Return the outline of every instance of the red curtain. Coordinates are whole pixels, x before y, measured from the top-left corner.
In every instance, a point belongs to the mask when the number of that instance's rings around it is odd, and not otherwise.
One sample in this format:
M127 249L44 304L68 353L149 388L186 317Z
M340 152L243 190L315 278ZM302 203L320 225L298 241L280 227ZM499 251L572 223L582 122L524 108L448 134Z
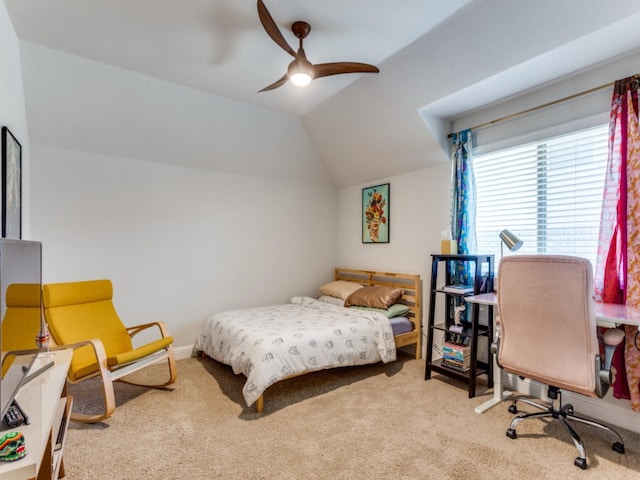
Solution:
M608 164L606 176L600 227L598 255L596 267L595 292L598 301L631 305L640 307L640 229L640 133L638 113L638 91L640 87L640 75L635 75L615 82L610 115ZM635 344L637 328L626 326L626 340L616 353L614 364L618 373L614 387L614 395L618 398L630 398L633 410L640 411L640 352Z

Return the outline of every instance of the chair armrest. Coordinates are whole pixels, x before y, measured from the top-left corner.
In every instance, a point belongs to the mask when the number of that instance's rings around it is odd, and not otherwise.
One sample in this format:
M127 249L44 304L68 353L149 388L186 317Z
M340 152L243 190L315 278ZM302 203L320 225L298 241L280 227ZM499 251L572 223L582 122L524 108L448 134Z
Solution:
M137 334L149 328L158 327L162 338L170 336L167 328L165 322L161 321L156 321L158 322L153 322L139 325L130 327L126 327L127 332L128 332L130 337L132 338Z
M603 340L605 349L604 365L602 365L602 355L595 355L596 365L596 393L599 398L604 397L608 390L615 380L615 370L612 370L611 366L614 352L617 346L624 340L625 334L621 329L611 328L605 331Z
M51 336L49 351L53 351L57 350L68 349L68 348L75 349L89 344L94 345L94 350L96 349L95 342L99 342L98 349L101 349L104 353L104 348L102 344L101 340L97 339L87 340L69 344L64 344L60 345L56 343L52 336Z
M625 336L625 332L620 329L616 328L611 328L605 331L603 340L605 345L605 363L604 367L608 369L610 368L614 352L616 347L624 340Z
M98 366L98 372L79 378L89 378L97 374L98 374L104 378L109 376L109 370L106 352L103 344L100 339L91 339L89 340L83 341L72 344L64 345L64 348L72 348L74 349L85 346L90 346L93 350L95 354ZM71 381L75 381L78 379L74 379ZM69 377L70 381L73 378Z
M611 370L613 355L618 345L622 343L625 337L625 334L623 330L616 328L611 328L605 331L603 339L604 342L605 352L604 364L600 371L600 380L610 386L614 382L615 378Z
M51 352L70 349L75 349L87 345L91 345L98 361L99 369L99 373L103 375L108 374L108 369L106 355L104 348L100 340L95 339L95 340L82 341L77 343L60 345L57 344L51 340L52 346L46 349L35 349L17 350L2 352L2 366L4 366L5 361L7 358L22 355L29 355L47 352Z

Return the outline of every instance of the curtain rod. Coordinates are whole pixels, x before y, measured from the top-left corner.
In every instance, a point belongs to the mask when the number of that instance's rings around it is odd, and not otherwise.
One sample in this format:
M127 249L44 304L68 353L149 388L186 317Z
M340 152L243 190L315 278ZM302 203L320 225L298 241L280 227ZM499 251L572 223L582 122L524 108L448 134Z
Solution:
M562 98L512 114L487 122L474 126L469 129L472 131L483 128L530 113L582 96L589 94L602 89L614 86L616 82L611 82L606 84L596 87ZM448 138L452 137L454 133L449 133Z

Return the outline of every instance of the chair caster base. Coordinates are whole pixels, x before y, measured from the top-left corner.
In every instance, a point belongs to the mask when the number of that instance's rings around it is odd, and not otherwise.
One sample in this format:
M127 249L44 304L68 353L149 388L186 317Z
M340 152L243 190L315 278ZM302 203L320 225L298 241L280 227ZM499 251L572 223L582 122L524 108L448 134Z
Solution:
M512 439L516 439L517 437L516 430L511 428L507 430L506 433L507 436Z
M612 450L618 453L623 454L625 453L625 449L624 444L623 444L620 442L615 442L612 446Z
M509 413L514 414L518 413L518 411L516 405L513 404L508 407L508 409Z
M578 457L574 460L574 464L578 467L584 470L587 469L587 462L585 458Z

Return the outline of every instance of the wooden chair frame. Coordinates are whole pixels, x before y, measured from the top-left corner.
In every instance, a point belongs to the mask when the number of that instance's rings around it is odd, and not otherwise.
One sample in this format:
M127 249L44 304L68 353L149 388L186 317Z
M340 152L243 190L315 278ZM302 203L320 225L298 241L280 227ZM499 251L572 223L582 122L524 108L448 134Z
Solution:
M98 370L78 379L74 379L68 376L68 383L75 384L100 375L103 388L103 395L104 411L99 414L91 415L74 412L70 413L72 420L84 423L97 423L113 415L116 406L113 382L117 381L152 388L162 388L175 382L177 377L177 370L172 344L159 351L130 363L113 367L108 366L106 353L101 339L92 339L72 345L64 345L60 347L75 347L86 345L91 346L97 359ZM169 379L164 384L142 384L122 378L148 366L167 360L169 371ZM125 328L131 338L147 329L157 326L163 338L169 336L168 331L164 322L160 321ZM56 343L52 339L52 344Z

